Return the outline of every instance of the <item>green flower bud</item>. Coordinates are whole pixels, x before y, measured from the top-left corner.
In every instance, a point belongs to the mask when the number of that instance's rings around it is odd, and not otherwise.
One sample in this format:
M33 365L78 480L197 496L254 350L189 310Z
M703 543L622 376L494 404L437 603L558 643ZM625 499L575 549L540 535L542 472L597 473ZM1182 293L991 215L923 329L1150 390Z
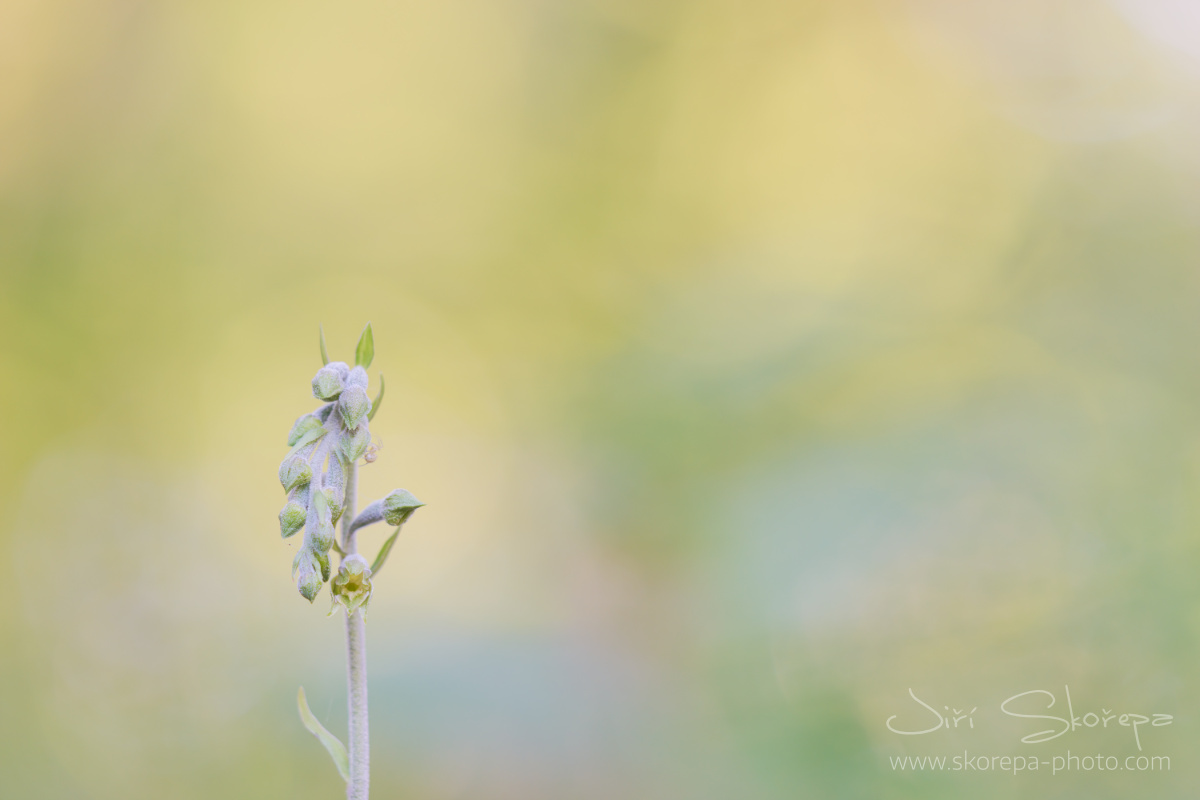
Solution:
M330 579L331 571L330 561L328 553L316 553L315 556L321 569L322 582L326 582Z
M367 424L363 425L342 439L341 444L342 452L349 463L355 462L365 454L370 443L371 438Z
M305 548L298 552L293 563L293 577L296 581L298 590L310 603L314 600L324 581L321 579L320 564L312 552Z
M292 576L294 580L297 578L301 568L308 559L312 558L311 552L305 547L301 547L297 552L293 559L292 570Z
M345 467L340 453L335 451L330 456L328 469L324 479L325 488L330 502L333 522L336 524L344 509L345 499Z
M337 372L338 375L344 384L348 380L351 370L346 362L335 361L337 362L330 362L327 366Z
M317 491L312 493L307 519L308 527L308 538L306 542L311 548L315 554L327 553L333 544L334 532L331 511L327 496L324 491Z
M282 538L288 538L303 528L307 517L307 509L297 501L289 501L279 513L279 519Z
M383 513L384 519L390 526L401 526L415 510L425 505L405 489L396 489L387 495L383 502Z
M338 408L345 426L349 429L356 429L370 410L370 402L364 388L356 385L350 385L343 390L338 401Z
M343 388L343 380L338 371L330 366L319 369L312 381L313 396L320 400L329 401L337 399Z
M347 385L359 386L365 391L369 385L369 379L366 370L363 366L356 366L350 371L346 380Z
M335 495L333 489L329 488L324 488L322 492L330 509L331 515L331 521L335 526L342 513L343 508L342 504Z
M331 519L335 529L345 510L344 493L340 494L334 489L328 488L324 490L331 509Z
M294 502L306 509L308 508L311 484L306 484L294 488L288 492L287 502Z
M333 605L331 613L338 603L346 608L347 614L351 614L361 607L365 613L372 592L371 571L362 557L356 554L351 554L342 560L338 573L330 583Z
M306 460L298 455L294 455L287 458L280 464L279 477L281 484L285 490L290 492L294 488L310 483L313 475L311 466Z
M335 530L333 526L331 518L327 518L311 532L311 544L315 553L320 554L327 553L332 547L334 540Z
M322 421L316 415L311 413L299 417L295 422L289 434L287 443L289 447L294 446L301 438L305 433L322 427Z

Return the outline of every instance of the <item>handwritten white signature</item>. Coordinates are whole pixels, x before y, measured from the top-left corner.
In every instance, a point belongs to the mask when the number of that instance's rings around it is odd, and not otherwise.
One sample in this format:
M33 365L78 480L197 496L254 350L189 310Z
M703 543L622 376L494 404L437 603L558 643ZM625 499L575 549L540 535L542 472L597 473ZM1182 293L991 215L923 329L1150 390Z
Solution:
M1089 711L1081 715L1075 714L1069 687L1064 685L1066 704L1066 716L1021 712L1034 709L1025 698L1043 697L1045 703L1040 710L1047 710L1055 706L1056 698L1052 692L1040 689L1031 690L1011 696L1000 704L1000 711L1014 718L1044 720L1054 723L1052 727L1022 736L1020 741L1028 745L1048 741L1080 729L1107 728L1111 725L1132 728L1138 751L1142 750L1139 728L1147 724L1157 727L1173 724L1173 716L1166 714L1113 713L1110 709L1101 708L1100 713ZM944 713L919 698L910 687L909 696L932 715L932 727L916 730L899 730L891 724L899 715L891 715L884 723L889 731L901 735L924 735L943 729L957 728L966 721L966 728L975 728L973 715L979 708L975 707L965 713L960 709L943 706Z

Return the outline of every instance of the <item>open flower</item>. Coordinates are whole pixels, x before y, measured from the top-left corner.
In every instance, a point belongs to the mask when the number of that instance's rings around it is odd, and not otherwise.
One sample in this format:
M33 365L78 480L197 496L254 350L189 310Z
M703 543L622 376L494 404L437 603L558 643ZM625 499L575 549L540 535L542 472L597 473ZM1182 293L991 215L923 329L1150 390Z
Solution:
M366 562L360 555L350 554L342 560L338 573L330 582L333 602L330 613L335 612L337 604L344 605L348 615L361 607L364 615L372 592L371 571Z

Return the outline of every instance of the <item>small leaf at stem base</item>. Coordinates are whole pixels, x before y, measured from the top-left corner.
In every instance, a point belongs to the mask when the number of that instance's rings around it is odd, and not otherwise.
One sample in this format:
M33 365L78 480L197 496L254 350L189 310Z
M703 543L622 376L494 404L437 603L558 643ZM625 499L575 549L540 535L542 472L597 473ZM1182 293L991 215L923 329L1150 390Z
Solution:
M329 753L343 780L349 784L349 767L348 754L346 748L340 740L326 729L312 713L307 703L304 689L300 686L297 699L299 712L305 728L317 738Z

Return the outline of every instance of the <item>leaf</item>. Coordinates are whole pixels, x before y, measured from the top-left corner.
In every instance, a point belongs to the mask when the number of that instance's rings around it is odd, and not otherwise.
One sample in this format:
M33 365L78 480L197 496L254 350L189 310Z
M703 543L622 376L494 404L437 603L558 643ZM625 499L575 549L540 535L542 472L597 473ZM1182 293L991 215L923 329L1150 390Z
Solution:
M388 557L400 531L398 526L393 534L384 542L370 569L372 576L376 575L381 568Z
M327 353L325 339L323 331L323 326L319 326L319 334L320 352L323 363L323 365L329 365L329 359Z
M370 322L368 322L361 335L356 348L356 366L361 366L365 369L369 367L373 359L374 353L374 349L373 334Z
M328 433L327 429L320 427L308 431L298 439L289 452L287 458L296 453L304 447L318 440Z
M312 713L307 703L304 689L300 686L297 699L300 716L305 728L317 738L329 753L344 781L349 783L349 764L347 750L341 741L326 729Z
M382 372L379 377L380 385L379 391L373 402L370 410L367 415L368 421L371 421L376 413L384 395L384 390L385 386Z

